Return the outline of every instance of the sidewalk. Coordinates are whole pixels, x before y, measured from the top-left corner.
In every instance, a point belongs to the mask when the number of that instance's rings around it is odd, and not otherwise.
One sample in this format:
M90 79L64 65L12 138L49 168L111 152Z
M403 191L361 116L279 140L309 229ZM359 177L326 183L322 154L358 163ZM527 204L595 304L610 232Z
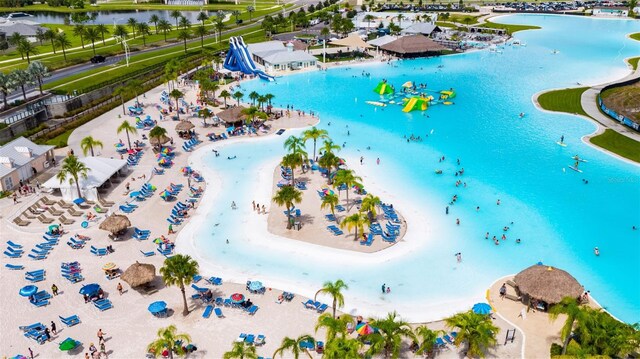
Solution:
M640 68L637 68L634 72L621 79L592 87L584 92L581 97L581 106L587 114L604 127L599 129L596 134L604 133L604 128L609 128L619 133L637 141L640 141L640 133L603 114L600 110L597 101L597 96L603 88L609 85L618 83L633 79L640 78Z

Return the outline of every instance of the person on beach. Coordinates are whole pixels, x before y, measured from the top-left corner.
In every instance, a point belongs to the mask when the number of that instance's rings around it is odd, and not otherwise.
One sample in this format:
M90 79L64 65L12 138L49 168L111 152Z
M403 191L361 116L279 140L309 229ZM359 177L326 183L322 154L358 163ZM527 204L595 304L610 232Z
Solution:
M105 334L102 330L101 328L100 328L97 333L97 336L99 340L99 343L103 343L104 341L104 334Z
M174 234L175 232L173 228L172 224L169 224L168 229L168 235Z
M57 296L58 294L58 287L54 284L53 283L51 289L54 296Z
M266 214L266 209L265 205L262 205L262 213L265 214Z
M380 163L380 159L378 157L376 163L377 161L377 165L381 164Z
M123 287L121 283L119 283L118 282L117 289L119 293L119 295L122 295L123 293Z
M386 293L386 284L383 284L381 288L383 294Z
M30 355L30 359L34 359L34 354L31 348L29 346L28 350Z
M256 209L256 204L254 199L252 202L253 211L257 210Z
M506 284L507 283L503 283L499 290L500 298L504 299L505 296L507 291Z
M232 200L231 209L234 210L237 208L237 207L234 200L233 202Z
M52 322L51 320L51 331L54 335L57 334L57 330L56 325L53 320Z

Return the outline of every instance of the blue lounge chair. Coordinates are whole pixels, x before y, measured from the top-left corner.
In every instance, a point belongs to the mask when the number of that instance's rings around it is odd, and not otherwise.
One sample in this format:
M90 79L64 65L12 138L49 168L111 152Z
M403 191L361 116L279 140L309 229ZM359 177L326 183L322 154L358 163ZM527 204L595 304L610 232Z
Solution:
M23 247L22 245L16 244L9 240L9 241L6 242L9 246L14 248L19 249Z
M453 345L454 344L454 340L448 335L446 333L443 337L446 342Z
M306 300L308 301L301 303L308 309L316 309L316 307L313 300L311 299Z
M341 205L336 205L335 208L337 210L340 212L344 212L346 209Z
M224 306L228 307L232 306L233 302L232 304L231 299L228 298L224 300Z
M251 307L247 309L247 311L249 315L253 315L258 311L259 307L255 305L252 305Z
M336 222L336 217L332 214L329 214L325 215L325 217L328 221L335 222Z
M24 266L23 265L19 265L5 264L5 267L11 270L23 270L24 268Z
M193 284L190 286L198 292L204 292L208 291L208 288L199 287L194 284Z
M264 344L266 339L265 335L259 334L256 338L254 342L254 345L259 346Z
M65 318L61 316L59 316L61 322L69 327L76 325L80 323L80 320L78 316L76 315L72 315L72 316Z
M149 252L145 252L141 250L139 251L146 257L152 256L155 255L155 252L151 251Z
M107 299L102 299L94 302L94 306L100 310L101 311L103 311L109 309L113 307L111 301L110 301Z
M28 257L33 259L36 260L41 260L46 259L46 255L38 255L28 254Z
M321 305L317 307L317 312L319 313L323 313L328 307L328 305L323 303L322 305L321 303Z
M37 307L41 307L45 306L49 304L49 301L47 300L39 300L41 301L31 302Z
M442 338L438 337L437 339L436 337L436 342L435 344L436 348L442 349L440 348L446 348L446 344Z
M205 309L203 313L203 318L209 318L214 308L212 305L208 305Z
M20 258L22 254L21 252L19 253L13 253L8 251L4 251L4 255L5 255L10 258ZM31 255L32 254L28 255L31 256Z
M254 342L255 336L253 334L248 334L244 340L246 344L252 345Z
M215 309L214 307L214 311L218 318L224 318L224 316L221 309L216 307Z

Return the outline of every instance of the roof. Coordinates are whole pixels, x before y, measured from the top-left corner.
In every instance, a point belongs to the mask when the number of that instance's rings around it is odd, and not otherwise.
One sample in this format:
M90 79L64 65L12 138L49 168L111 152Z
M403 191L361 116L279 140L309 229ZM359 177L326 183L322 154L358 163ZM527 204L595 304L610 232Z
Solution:
M355 47L363 49L367 48L371 48L372 46L366 43L359 35L356 34L352 34L347 37L342 39L331 41L331 45L335 45L351 47Z
M307 50L309 46L308 44L302 41L298 40L293 40L289 42L293 45L293 49L296 50Z
M38 145L24 137L20 137L0 147L0 177L3 177L17 169L29 163L33 159L39 157L56 146ZM5 163L13 163L12 168L9 168Z
M534 265L522 271L515 276L514 281L521 294L526 294L534 298L542 300L550 304L559 303L563 298L568 297L577 298L582 294L584 290L583 286L579 284L577 280L567 272L563 270L549 266L541 265Z
M247 116L241 112L246 108L242 106L235 106L220 112L216 115L218 118L230 124L240 121L244 120Z
M80 188L83 189L95 188L100 186L119 170L127 165L127 161L124 160L100 157L85 157L78 160L83 163L91 170L87 172L87 179L79 179ZM55 176L43 184L43 187L54 189L61 188L75 188L75 184L71 184L67 181L62 182Z
M408 35L400 38L394 41L381 46L382 50L403 54L415 54L447 50L447 48L422 35Z
M12 34L16 32L24 36L31 36L29 37L35 36L38 28L43 29L41 30L46 31L47 29L39 26L26 24L21 22L9 21L4 22L0 24L0 30L8 34Z
M373 46L381 46L391 42L399 38L397 36L389 35L385 35L369 41L367 43Z
M265 42L251 44L248 44L247 47L251 54L257 55L261 57L260 53L272 51L276 51L281 50L279 51L286 50L284 44L280 41L269 41Z
M421 22L413 24L402 31L402 33L411 34L417 34L430 35L431 33L435 31L439 32L441 31L439 27L433 24Z
M294 62L317 61L317 58L310 54L304 51L286 51L282 51L276 52L262 58L266 63L275 64L282 64Z

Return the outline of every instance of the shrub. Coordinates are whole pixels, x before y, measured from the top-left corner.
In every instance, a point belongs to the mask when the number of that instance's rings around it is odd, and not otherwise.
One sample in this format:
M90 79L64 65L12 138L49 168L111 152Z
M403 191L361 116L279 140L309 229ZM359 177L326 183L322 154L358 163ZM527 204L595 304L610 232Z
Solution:
M556 343L552 343L551 347L550 348L550 356L552 357L556 356L561 355L562 351L562 346Z

